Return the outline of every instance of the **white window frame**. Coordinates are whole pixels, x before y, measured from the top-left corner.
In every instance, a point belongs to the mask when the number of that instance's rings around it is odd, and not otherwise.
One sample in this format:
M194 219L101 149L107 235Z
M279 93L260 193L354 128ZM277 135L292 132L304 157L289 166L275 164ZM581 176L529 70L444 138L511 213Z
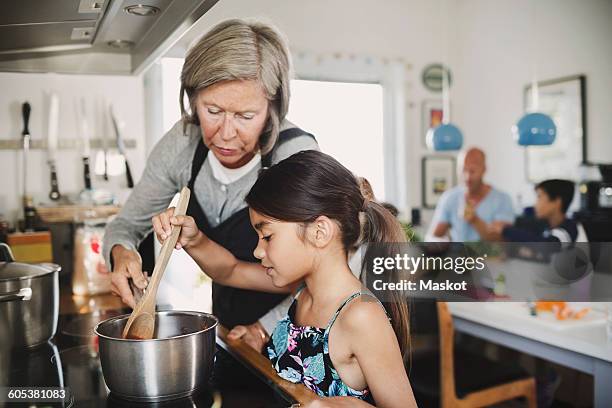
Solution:
M293 60L296 79L305 80L363 83L372 83L381 84L383 91L383 151L385 194L385 201L395 205L400 211L400 215L404 217L408 214L408 169L406 158L405 91L405 82L404 65L398 62L386 61L377 58L335 57L324 57L307 53L298 53Z

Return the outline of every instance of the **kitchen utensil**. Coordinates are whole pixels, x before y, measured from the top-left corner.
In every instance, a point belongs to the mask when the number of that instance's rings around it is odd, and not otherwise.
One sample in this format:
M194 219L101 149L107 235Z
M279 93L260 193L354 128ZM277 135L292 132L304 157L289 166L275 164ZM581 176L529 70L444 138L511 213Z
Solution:
M91 190L92 188L90 172L90 132L87 120L85 99L81 99L79 109L78 108L80 122L81 136L83 139L82 157L84 173L84 185L86 190Z
M62 267L58 265L48 263L42 264L27 264L15 262L9 246L0 242L0 315L7 330L2 332L2 337L10 336L9 344L14 348L33 347L46 342L56 334L59 310L59 285L58 274ZM5 340L1 340L0 346L1 348Z
M146 292L139 303L135 307L123 331L122 337L134 339L152 339L155 327L155 303L158 288L170 257L178 239L181 230L181 226L173 226L170 236L163 244L152 275L151 280L147 286ZM181 191L177 205L174 212L174 216L184 215L186 212L190 195L190 191L188 187L184 187Z
M34 230L36 214L33 204L32 198L28 195L27 182L27 167L28 169L27 161L31 138L29 128L29 122L31 111L31 105L26 101L22 106L22 115L24 127L22 132L23 154L23 196L24 222L24 230L29 231Z
M108 117L103 113L105 112L104 108L107 104L105 100L102 105L102 113L103 111L102 119L103 117L102 135L101 139L102 143L103 165L103 179L108 182L108 146L107 142L108 124Z
M24 178L23 185L23 197L27 197L27 152L29 151L30 143L31 138L29 128L29 120L31 112L31 107L29 103L25 102L22 106L22 115L24 128L23 129L22 134L23 158L23 174Z
M132 279L129 279L128 282L134 298L135 303L138 304L141 300L144 295L145 291L144 289L141 289L135 285ZM146 271L142 273L145 275L145 279L149 279L147 277L147 273Z
M56 153L58 142L58 137L57 133L58 129L59 101L57 94L51 93L49 100L48 134L47 141L47 153L48 157L47 160L50 170L50 177L51 189L48 197L53 201L58 201L61 197L59 190L56 168Z
M119 152L123 157L125 162L126 173L127 183L128 188L133 188L134 186L130 168L128 163L126 154L124 141L119 129L118 123L116 119L112 105L109 105L109 110L115 133L116 137L117 145Z
M150 401L158 401L181 398L190 395L207 386L212 369L215 350L216 328L218 324L217 318L207 313L183 311L160 311L154 316L157 321L156 338L142 341L122 338L122 333L130 316L124 315L112 318L99 323L94 330L99 339L99 352L104 380L112 395L131 400Z

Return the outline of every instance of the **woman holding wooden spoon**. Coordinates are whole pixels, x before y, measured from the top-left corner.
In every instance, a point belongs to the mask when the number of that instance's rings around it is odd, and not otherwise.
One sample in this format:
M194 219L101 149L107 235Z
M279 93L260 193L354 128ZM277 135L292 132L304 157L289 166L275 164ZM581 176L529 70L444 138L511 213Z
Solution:
M257 244L257 235L251 226L244 198L256 179L260 169L269 166L298 151L319 148L313 137L285 120L289 102L290 59L285 40L277 31L268 25L240 20L228 20L214 27L191 48L186 57L181 76L181 102L187 96L189 109L181 105L183 117L160 141L152 151L143 175L118 217L108 225L105 235L103 252L112 270L113 291L133 308L134 302L128 279L132 280L141 289L146 286L137 245L151 230L151 217L165 209L181 187L187 185L193 193L186 213L193 217L202 231L237 258L258 268L253 252ZM215 283L213 287L213 312L226 328L242 325L244 338L255 347L261 347L279 317L286 313L288 306L280 304L288 295L264 293L254 290L238 289ZM205 268L214 268L214 261L210 262Z

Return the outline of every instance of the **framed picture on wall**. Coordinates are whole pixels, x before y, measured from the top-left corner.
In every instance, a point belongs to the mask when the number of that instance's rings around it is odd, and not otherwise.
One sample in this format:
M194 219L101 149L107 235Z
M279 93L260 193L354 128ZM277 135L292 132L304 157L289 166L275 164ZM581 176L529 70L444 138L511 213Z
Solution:
M586 118L586 77L582 75L575 76L538 82L539 96L538 111L549 115L553 120L557 128L557 134L554 143L548 146L529 146L525 148L525 156L526 176L529 182L536 183L546 179L559 178L579 181L579 166L587 161L587 138L585 122ZM525 110L529 111L532 107L532 85L527 85L524 91L524 102Z
M442 100L424 100L422 104L422 142L425 147L426 145L426 135L429 128L435 127L442 124L443 112L443 104Z
M428 208L435 208L439 198L445 191L456 185L456 161L454 157L448 156L426 156L422 158L422 199L423 207Z

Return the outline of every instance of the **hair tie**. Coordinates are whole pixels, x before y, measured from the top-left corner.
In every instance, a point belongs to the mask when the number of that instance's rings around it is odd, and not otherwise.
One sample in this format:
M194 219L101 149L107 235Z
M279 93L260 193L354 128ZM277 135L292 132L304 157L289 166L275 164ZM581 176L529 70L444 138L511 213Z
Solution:
M364 198L360 212L366 212L368 207L371 200L367 197L364 197Z

